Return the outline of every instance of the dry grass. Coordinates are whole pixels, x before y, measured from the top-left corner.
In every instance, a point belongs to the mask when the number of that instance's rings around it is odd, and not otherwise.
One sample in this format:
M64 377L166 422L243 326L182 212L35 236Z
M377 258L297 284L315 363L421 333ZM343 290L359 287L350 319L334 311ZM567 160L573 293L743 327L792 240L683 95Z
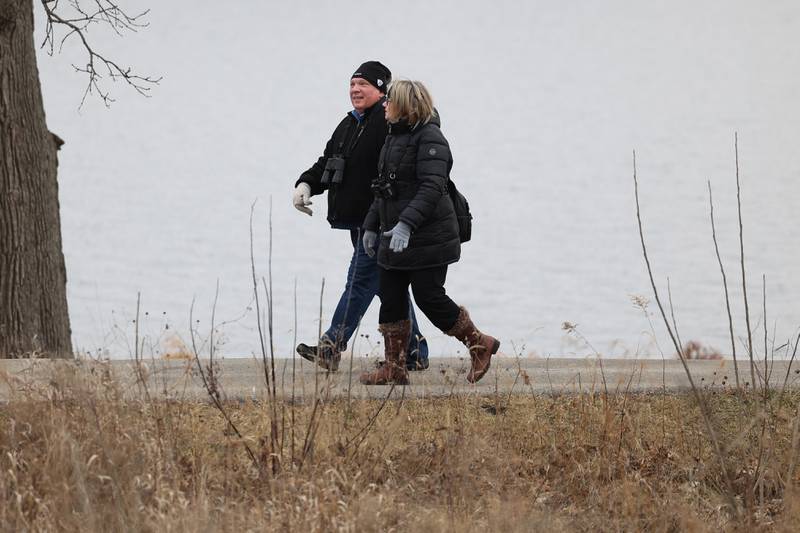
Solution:
M122 401L119 387L101 364L59 375L46 387L31 391L0 407L0 523L5 530L170 531L296 530L301 531L512 531L609 530L698 531L726 529L795 531L800 524L800 500L790 491L797 474L793 431L800 394L777 395L763 411L763 397L749 399L725 390L707 394L744 514L735 520L725 505L723 479L694 400L687 395L639 395L521 396L497 398L461 397L387 402L331 402L317 407L319 425L305 461L299 461L313 406L280 404L280 450L274 450L275 470L254 464L217 409L205 402ZM226 410L263 466L272 464L268 456L271 409L264 403L225 403ZM294 444L288 422L295 416Z

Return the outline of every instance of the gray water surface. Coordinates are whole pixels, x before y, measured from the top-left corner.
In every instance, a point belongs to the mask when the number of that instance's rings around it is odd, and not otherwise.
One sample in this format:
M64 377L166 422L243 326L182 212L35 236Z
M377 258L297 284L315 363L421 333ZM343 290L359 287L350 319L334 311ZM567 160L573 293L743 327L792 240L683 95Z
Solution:
M357 2L295 3L176 1L152 4L148 28L122 39L98 26L89 33L96 46L122 63L164 78L146 99L118 83L108 85L117 100L109 110L92 97L78 110L86 80L70 66L86 62L75 42L54 58L40 50L39 61L49 128L67 140L60 154L60 196L74 344L81 350L123 358L133 353L137 294L141 292L140 331L147 352L180 351L178 336L188 343L190 307L200 342L208 339L217 283L216 323L225 322L213 339L224 356L246 356L260 351L252 291L249 221L253 201L257 277L268 277L269 212L272 220L272 269L275 351L288 356L295 340L314 341L319 327L321 285L325 278L321 309L324 329L343 286L350 249L348 234L327 228L323 198L315 197L311 219L291 207L292 183L320 154L334 126L348 109L348 75L365 59L381 59L397 76L423 80L432 91L454 154L453 178L469 199L475 217L473 238L448 274L448 294L469 309L480 327L503 339L503 353L585 356L595 349L610 356L673 354L658 316L652 315L657 344L645 314L630 301L633 295L652 297L636 228L631 152L636 149L645 232L657 282L665 300L668 277L681 336L730 353L723 288L711 237L707 181L713 184L718 238L730 288L737 336L745 335L736 207L734 132L739 131L740 170L751 317L763 351L762 275L766 276L768 343L783 344L800 326L796 275L799 184L800 5L792 1L551 2L409 1L400 6ZM377 299L363 320L358 353L376 352ZM424 320L433 355L453 354L459 347ZM562 330L563 321L575 323L583 339ZM41 42L43 23L39 12L37 42Z

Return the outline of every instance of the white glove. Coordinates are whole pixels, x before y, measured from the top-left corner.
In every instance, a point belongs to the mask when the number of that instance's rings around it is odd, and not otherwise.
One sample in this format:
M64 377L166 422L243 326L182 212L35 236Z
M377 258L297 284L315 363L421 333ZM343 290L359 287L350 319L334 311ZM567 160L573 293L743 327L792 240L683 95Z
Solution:
M293 195L293 204L296 209L311 216L314 212L306 206L313 205L310 200L311 194L311 187L306 183L299 183L295 189Z
M396 253L400 253L408 247L411 234L411 228L406 223L399 221L392 229L383 233L383 236L390 237L390 241L389 246L392 251Z

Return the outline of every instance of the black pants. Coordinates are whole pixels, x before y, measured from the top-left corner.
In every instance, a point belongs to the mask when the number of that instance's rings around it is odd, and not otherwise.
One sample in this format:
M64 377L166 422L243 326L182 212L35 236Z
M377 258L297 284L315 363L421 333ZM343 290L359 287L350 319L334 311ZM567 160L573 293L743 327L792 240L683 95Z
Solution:
M415 302L419 308L437 328L446 332L454 326L460 311L459 306L446 295L444 287L447 271L447 265L419 270L388 270L380 267L380 285L379 294L381 302L379 317L379 323L389 323L407 319L409 306L408 297L408 288L410 284Z

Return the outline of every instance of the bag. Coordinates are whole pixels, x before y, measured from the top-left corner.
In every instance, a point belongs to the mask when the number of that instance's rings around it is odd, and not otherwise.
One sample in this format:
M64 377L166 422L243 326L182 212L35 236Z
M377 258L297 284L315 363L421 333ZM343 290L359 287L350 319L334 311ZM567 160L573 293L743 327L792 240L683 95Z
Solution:
M448 179L448 192L454 208L457 219L459 232L459 238L461 243L467 242L471 239L472 217L467 199L460 193L452 179Z

